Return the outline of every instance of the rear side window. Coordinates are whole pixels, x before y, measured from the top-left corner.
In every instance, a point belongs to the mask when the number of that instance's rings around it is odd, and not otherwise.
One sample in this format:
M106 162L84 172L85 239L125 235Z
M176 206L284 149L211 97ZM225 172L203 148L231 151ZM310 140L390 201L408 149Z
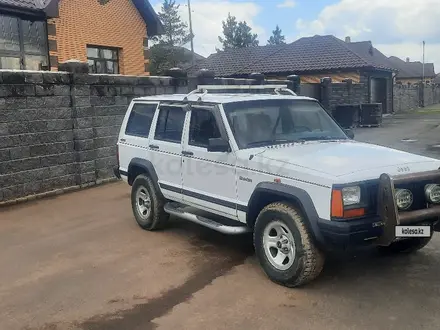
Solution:
M157 107L157 104L144 104L140 103L134 105L130 114L127 124L125 134L128 135L144 137L148 137L151 125L155 111Z
M165 106L160 108L160 110L156 128L155 133L155 139L167 141L172 142L180 143L182 135L185 116L185 111L181 107Z

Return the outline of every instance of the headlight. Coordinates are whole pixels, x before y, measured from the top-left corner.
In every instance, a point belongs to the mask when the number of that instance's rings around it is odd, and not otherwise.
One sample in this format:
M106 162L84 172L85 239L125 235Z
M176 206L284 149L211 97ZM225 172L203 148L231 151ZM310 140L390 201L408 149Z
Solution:
M436 204L440 203L440 185L436 184L429 184L425 186L425 195L427 200L431 203Z
M350 187L346 187L342 188L342 197L344 206L354 205L359 203L361 198L361 190L359 186L354 186Z
M411 191L407 189L396 189L395 196L396 202L398 209L402 210L406 210L407 209L412 205L413 201L413 195Z

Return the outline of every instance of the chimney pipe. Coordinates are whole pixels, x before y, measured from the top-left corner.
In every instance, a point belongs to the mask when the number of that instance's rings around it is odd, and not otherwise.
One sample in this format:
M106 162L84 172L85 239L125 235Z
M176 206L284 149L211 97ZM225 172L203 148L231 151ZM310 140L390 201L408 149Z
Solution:
M348 43L352 42L351 41L351 40L350 36L346 36L345 38L345 42Z
M406 62L410 62L410 58L408 56L406 59Z

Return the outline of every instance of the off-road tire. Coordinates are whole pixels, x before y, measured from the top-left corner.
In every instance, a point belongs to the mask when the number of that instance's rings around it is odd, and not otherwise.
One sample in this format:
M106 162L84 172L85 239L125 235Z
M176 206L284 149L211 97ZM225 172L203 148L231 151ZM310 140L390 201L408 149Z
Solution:
M131 201L133 213L135 217L136 221L141 228L145 230L152 231L162 229L167 222L169 218L169 214L164 211L164 205L166 201L156 189L151 178L146 175L142 174L136 177L132 185L131 196ZM150 214L147 220L143 219L139 212L137 206L136 193L140 187L144 187L148 192L150 197L151 203L151 209Z
M323 268L325 258L323 253L316 246L310 233L305 224L305 218L297 208L285 202L276 202L266 206L259 214L255 223L253 239L256 254L261 266L268 277L274 282L289 287L299 287L315 279L321 272ZM271 222L276 220L280 221L291 231L294 241L296 251L293 264L288 269L281 271L273 266L267 256L263 244L263 237L266 226Z
M398 254L396 253L408 254L413 253L423 248L431 241L432 237L424 237L414 238L397 241L392 243L388 246L378 246L379 252L386 254Z

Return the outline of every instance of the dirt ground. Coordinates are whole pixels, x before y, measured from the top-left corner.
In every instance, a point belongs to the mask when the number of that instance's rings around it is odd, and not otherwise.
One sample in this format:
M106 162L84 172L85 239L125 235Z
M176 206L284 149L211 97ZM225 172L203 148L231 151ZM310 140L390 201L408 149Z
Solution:
M438 303L440 292L440 236L436 236L426 248L411 256L381 256L371 251L348 256L333 256L329 258L321 277L306 287L299 289L288 289L274 284L267 279L254 257L251 236L229 237L181 220L173 219L166 230L152 233L141 230L134 221L129 200L129 187L122 183L115 183L55 197L0 209L0 329L54 330L61 329L120 330L143 329L333 329L440 329L440 311ZM390 122L388 127L356 130L357 138L362 140L377 139L382 134L384 144L399 144L402 136L408 135L409 130L403 133ZM419 142L434 122L417 121Z

